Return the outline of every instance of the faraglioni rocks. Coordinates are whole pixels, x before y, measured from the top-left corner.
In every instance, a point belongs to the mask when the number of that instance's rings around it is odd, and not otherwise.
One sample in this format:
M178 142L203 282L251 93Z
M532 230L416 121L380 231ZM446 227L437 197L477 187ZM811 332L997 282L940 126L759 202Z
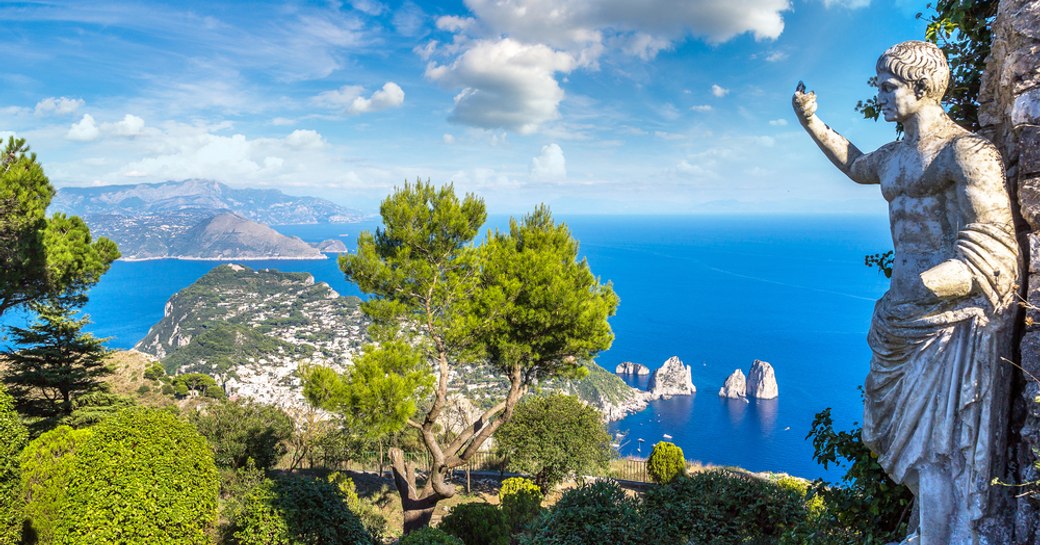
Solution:
M759 360L755 360L748 375L746 387L747 396L762 399L773 399L778 397L778 388L773 367L767 362Z
M616 366L615 372L616 374L637 375L649 375L650 372L649 368L641 364L633 362L623 362Z
M727 379L719 392L719 396L734 399L746 397L746 380L744 374L740 369L736 369Z
M677 356L672 356L663 365L652 374L649 384L649 399L655 399L666 398L677 395L691 395L697 391L692 382L692 372L690 367L683 364Z

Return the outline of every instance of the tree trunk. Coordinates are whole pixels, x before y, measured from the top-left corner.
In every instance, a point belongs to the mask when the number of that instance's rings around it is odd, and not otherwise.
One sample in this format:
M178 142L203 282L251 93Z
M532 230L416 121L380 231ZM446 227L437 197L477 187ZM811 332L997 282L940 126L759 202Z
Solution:
M403 517L403 527L404 535L429 525L437 505L446 496L437 492L430 484L433 477L432 472L438 468L431 468L431 474L426 486L420 492L416 486L416 474L414 464L406 461L402 450L398 448L390 448L389 454L395 485L402 503Z
M1021 215L1018 227L1025 260L1024 297L1031 304L1040 308L1040 2L1033 0L1001 0L993 27L993 42L983 79L979 100L981 132L999 148L1005 161L1009 193L1017 196L1017 208ZM1040 403L1034 401L1040 390L1040 329L1040 313L1031 310L1026 314L1033 322L1016 330L1011 359L1022 367L1015 368L1008 431L1007 472L1003 479L1014 484L1040 480L1036 466L1036 449L1040 448ZM1011 502L1010 514L1014 545L1040 545L1040 513L1034 500L1027 496L1007 499ZM1010 491L1016 494L1022 490L1015 488Z

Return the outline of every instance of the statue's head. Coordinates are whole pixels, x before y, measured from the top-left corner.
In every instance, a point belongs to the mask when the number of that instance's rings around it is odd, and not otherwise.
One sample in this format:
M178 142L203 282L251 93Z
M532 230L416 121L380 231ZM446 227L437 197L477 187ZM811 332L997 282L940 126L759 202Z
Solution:
M876 63L876 70L879 75L886 72L896 76L916 91L919 98L927 97L939 102L945 94L950 78L950 72L945 55L941 49L932 43L920 41L905 41L891 47L882 54Z

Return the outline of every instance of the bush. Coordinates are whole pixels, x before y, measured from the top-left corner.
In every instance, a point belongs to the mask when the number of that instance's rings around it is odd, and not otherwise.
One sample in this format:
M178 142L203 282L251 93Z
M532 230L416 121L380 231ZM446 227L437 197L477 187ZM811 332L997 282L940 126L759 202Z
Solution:
M234 518L231 522L230 532L233 536L233 543L240 545L370 545L376 543L362 525L358 517L348 509L343 495L336 486L326 481L313 478L293 476L282 476L272 479L265 479L248 493L239 511L231 514Z
M336 486L343 495L349 510L358 516L363 526L373 537L380 538L386 533L387 522L376 506L358 495L354 481L350 478L338 472L334 472L329 475L327 480Z
M686 464L684 454L681 448L670 442L663 441L654 445L652 452L647 461L647 472L653 481L660 484L668 483L686 472Z
M0 386L0 545L11 545L19 542L22 513L22 503L17 492L20 486L20 473L19 454L27 442L28 433L14 407L14 399Z
M495 506L487 503L468 503L456 505L447 516L442 519L439 528L445 532L461 539L465 545L509 545L510 531L510 526L503 512Z
M20 456L21 476L21 499L25 501L23 530L24 542L47 544L54 543L54 529L65 507L66 493L70 480L74 450L84 442L92 433L91 429L75 430L65 424L43 434L29 443Z
M462 540L436 528L429 527L425 527L407 534L399 541L397 545L465 545Z
M144 372L143 375L145 379L152 380L154 381L163 379L166 375L165 369L157 362L156 362L149 365Z
M566 492L552 509L543 514L533 526L537 526L532 535L520 537L520 544L525 545L642 545L646 543L673 543L664 541L657 542L644 540L638 507L638 501L628 497L615 481L599 481Z
M501 508L514 533L519 531L540 513L543 496L541 489L531 480L520 477L514 477L503 480L499 493L499 497Z
M589 406L574 396L559 394L523 398L516 408L513 417L498 430L495 435L500 455L506 458L508 469L530 474L544 492L548 492L570 474L597 469L606 466L613 454L610 444L611 437L604 427L602 416L595 408Z
M257 468L264 469L274 466L286 451L285 443L293 434L293 424L291 418L279 407L247 401L236 401L209 405L202 411L194 413L192 420L199 432L206 437L212 447L217 466L228 468L240 468L246 465L247 460L252 459Z
M61 423L76 428L81 428L93 425L125 409L136 405L135 400L127 396L106 392L96 391L79 396L74 400L72 413L61 420Z
M650 489L645 495L642 512L649 542L689 542L705 545L728 545L734 543L775 543L786 530L795 526L805 515L802 495L796 491L765 479L746 473L727 470L709 470L686 477L679 477L669 484Z
M101 543L142 544L205 544L211 541L208 534L216 521L218 477L212 454L205 440L189 425L163 410L132 407L104 420L92 428L90 435L69 454L72 458L65 509L55 528L56 544L69 545Z

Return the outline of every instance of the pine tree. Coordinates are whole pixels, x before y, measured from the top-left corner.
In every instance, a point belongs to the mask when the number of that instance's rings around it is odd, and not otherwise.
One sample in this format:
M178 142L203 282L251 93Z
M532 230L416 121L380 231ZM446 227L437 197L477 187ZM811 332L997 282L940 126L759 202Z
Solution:
M29 328L9 327L12 343L21 348L2 354L7 361L7 369L3 378L9 392L15 399L18 410L25 416L49 421L71 414L76 396L100 389L103 377L111 372L103 362L108 352L103 343L107 339L98 339L91 334L82 332L83 326L90 322L88 317L74 319L75 309L64 302L47 301L30 305L38 317Z

